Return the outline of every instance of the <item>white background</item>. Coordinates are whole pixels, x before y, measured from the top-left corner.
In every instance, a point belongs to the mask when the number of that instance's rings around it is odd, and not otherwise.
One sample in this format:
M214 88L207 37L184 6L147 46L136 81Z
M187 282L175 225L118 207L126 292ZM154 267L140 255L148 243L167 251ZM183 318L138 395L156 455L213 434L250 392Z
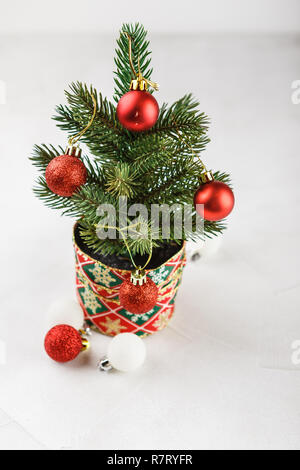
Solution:
M20 2L1 2L0 29L0 79L6 86L6 103L0 105L1 209L1 236L0 423L0 448L70 448L75 449L162 448L300 448L300 367L291 363L292 342L300 338L299 293L299 129L300 105L291 103L292 82L300 78L299 1L161 2L137 7L126 2ZM65 102L63 91L72 80L83 80L111 98L114 42L122 21L142 20L150 33L154 69L153 78L160 83L159 102L171 102L190 90L200 99L201 107L211 118L210 143L203 157L210 167L232 173L237 205L229 220L222 246L216 255L187 266L177 301L175 317L166 330L146 339L148 357L145 367L133 374L99 374L95 368L96 361L106 349L109 338L94 334L90 352L65 366L50 362L43 350L46 308L53 299L74 293L74 263L71 241L72 221L45 207L32 194L31 187L37 173L28 160L34 143L66 144L66 136L59 131L51 119L56 104Z
M149 3L120 1L86 0L55 0L49 1L29 0L23 1L19 0L1 1L0 31L5 33L28 32L54 33L67 31L73 34L80 33L114 33L123 22L132 22L139 21L147 25L153 33L170 33L233 32L294 32L299 31L300 4L298 0L189 0L185 1L163 0L153 0Z

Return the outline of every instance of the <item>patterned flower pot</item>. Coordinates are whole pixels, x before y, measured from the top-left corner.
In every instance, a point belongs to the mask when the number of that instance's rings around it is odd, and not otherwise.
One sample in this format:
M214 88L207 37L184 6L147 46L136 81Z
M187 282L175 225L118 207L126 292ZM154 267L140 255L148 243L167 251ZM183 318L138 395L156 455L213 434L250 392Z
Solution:
M185 261L185 244L167 261L155 269L146 271L159 288L159 295L157 303L152 310L144 314L131 314L120 305L118 293L122 282L130 277L131 271L111 267L104 264L84 252L73 237L76 262L76 285L78 300L83 309L87 323L102 333L111 336L125 332L131 332L143 337L163 329L167 325L173 314L175 297L180 284Z

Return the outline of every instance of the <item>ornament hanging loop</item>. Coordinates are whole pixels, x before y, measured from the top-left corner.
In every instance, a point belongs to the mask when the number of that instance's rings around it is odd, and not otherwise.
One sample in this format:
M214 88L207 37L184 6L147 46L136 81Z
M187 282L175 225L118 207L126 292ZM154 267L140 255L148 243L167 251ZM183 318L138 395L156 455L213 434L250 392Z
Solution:
M138 56L138 72L136 72L136 71L133 64L132 55L132 38L128 32L124 31L121 32L126 35L128 40L128 47L129 61L130 67L135 78L131 80L130 86L130 90L134 90L147 91L149 86L153 88L156 92L159 88L158 84L147 79L142 75L140 67L140 56Z
M184 139L182 137L178 128L178 124L174 121L174 124L176 127L178 138L190 149L192 153L197 159L200 163L204 172L199 175L199 180L202 184L214 181L214 177L212 171L208 170L206 166L200 157L193 149L191 145Z
M80 157L81 151L80 147L77 143L84 134L91 126L92 125L96 115L97 107L97 101L93 94L89 95L91 96L93 103L93 114L89 122L85 128L84 129L74 136L69 138L68 142L68 146L65 153L66 155L70 155L78 157Z
M143 267L139 266L136 265L126 238L123 233L123 229L116 226L104 225L97 224L96 226L97 228L117 230L120 234L121 235L129 255L132 263L135 269L132 274L131 276L137 275L136 276L136 277L141 278L145 277L146 278L145 270L150 261L152 257L153 250L153 246L152 237L150 240L150 252L147 260ZM140 225L138 223L133 225L129 226L132 230L133 227ZM141 285L145 282L141 282L143 283L139 285ZM126 227L127 230L129 228L127 227ZM137 283L136 281L135 286Z

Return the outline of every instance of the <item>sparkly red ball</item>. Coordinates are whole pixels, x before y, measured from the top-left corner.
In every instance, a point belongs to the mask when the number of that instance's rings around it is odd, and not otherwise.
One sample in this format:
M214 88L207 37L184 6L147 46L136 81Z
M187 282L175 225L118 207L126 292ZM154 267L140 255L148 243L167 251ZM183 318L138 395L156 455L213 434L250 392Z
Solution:
M233 209L235 200L233 192L227 184L219 181L212 181L202 185L196 192L194 196L194 203L196 210L205 220L212 221L218 221L228 216ZM204 205L202 206L196 206L198 205Z
M158 289L155 283L151 279L147 277L146 283L142 285L135 285L130 281L124 281L121 286L119 292L119 297L120 303L125 309L134 314L142 314L147 312L151 310L156 304L158 296Z
M53 360L64 363L72 360L76 358L80 352L82 348L82 340L80 335L78 331L74 328L68 325L57 325L50 330L45 337L44 346L47 353Z
M149 92L137 90L131 90L121 97L118 103L116 113L117 111L117 116L120 122L127 130L137 132L145 131L151 128L157 121L159 113L159 107L156 100Z
M51 191L59 196L68 197L72 196L82 185L86 183L87 175L87 171L82 161L77 157L69 155L61 155L52 159L47 166L45 175L47 184Z

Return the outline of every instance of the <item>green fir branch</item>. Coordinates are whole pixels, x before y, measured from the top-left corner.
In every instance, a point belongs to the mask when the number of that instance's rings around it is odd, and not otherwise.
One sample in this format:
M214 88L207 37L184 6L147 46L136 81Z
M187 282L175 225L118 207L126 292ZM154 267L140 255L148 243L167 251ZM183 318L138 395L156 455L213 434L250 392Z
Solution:
M114 74L115 89L114 90L115 94L114 99L116 103L129 89L130 83L133 77L129 62L129 56L128 39L125 33L126 32L132 37L132 57L135 70L138 71L138 56L140 60L140 66L142 74L146 79L151 79L152 70L150 57L151 53L148 48L150 42L146 39L147 33L142 25L137 23L134 25L125 23L120 31L120 36L117 40L117 47L115 50L116 55L114 59L116 70Z
M63 149L60 145L57 149L52 145L51 144L48 146L44 144L40 145L35 145L33 149L33 154L28 158L32 161L33 165L37 167L40 171L44 173L48 165L52 159L59 155L61 155L65 153L65 149Z
M59 105L56 109L56 114L53 118L61 129L68 132L69 137L73 137L83 129L89 122L93 113L94 107L92 96L96 99L97 107L96 115L92 125L81 138L81 142L86 143L92 154L98 157L99 161L108 161L113 160L118 161L117 156L120 151L122 140L126 132L119 123L117 119L114 105L105 98L92 87L89 88L80 82L70 84L70 91L65 91L69 106L65 106Z

